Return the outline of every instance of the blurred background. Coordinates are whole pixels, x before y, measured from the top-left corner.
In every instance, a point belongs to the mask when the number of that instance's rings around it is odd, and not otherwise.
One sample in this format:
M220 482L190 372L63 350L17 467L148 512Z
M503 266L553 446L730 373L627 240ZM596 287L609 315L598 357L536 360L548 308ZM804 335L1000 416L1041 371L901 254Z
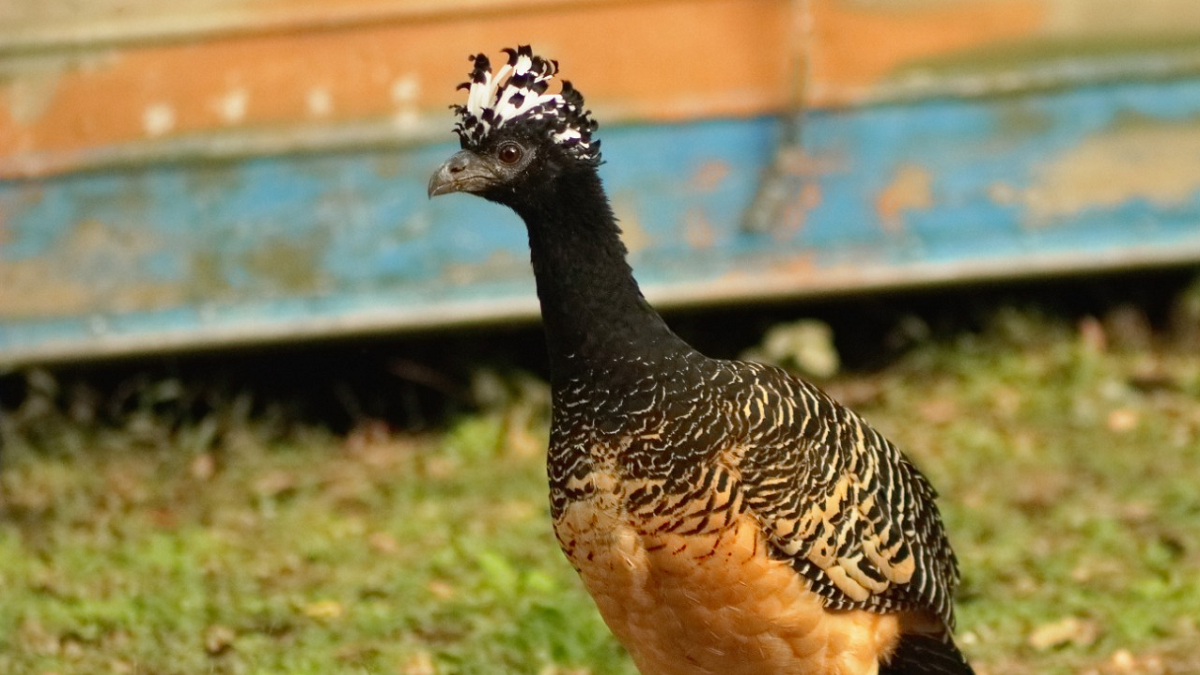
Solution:
M526 43L557 61L599 119L606 163L601 169L643 289L683 336L711 355L775 361L811 377L895 438L938 485L965 571L960 638L980 673L1198 673L1200 583L1200 107L1200 5L1192 0L559 0L78 0L66 3L8 0L0 5L0 585L0 671L18 673L632 673L548 535L542 463L548 412L546 370L524 228L509 211L466 196L427 200L428 174L456 148L451 111L474 54Z

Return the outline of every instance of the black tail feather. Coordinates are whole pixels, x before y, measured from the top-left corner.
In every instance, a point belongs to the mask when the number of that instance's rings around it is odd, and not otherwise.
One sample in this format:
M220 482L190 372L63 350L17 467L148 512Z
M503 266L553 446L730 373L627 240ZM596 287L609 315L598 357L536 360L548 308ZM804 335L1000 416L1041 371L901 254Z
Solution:
M880 667L879 675L974 675L974 671L951 640L934 636L913 634L904 634L895 651L887 662Z

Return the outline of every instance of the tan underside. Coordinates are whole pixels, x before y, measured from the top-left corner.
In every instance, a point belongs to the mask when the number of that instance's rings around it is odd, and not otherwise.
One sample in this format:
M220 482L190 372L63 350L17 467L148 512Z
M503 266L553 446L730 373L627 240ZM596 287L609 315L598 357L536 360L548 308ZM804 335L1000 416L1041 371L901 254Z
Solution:
M570 505L555 524L560 539L610 628L630 653L643 675L873 675L899 639L901 617L867 612L826 610L821 598L807 589L802 578L787 563L767 556L760 528L751 516L744 516L720 532L687 537L674 534L642 534L629 522L586 501Z

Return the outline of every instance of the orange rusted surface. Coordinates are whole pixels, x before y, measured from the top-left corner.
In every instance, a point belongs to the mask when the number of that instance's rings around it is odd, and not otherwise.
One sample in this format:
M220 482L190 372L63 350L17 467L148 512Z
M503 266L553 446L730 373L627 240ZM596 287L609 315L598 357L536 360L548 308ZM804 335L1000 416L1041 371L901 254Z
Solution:
M97 0L71 13L39 0L7 0L0 15L0 178L45 175L116 163L185 158L201 154L250 155L352 144L445 138L446 104L457 100L447 84L463 79L469 64L449 56L525 42L570 64L570 77L582 83L590 105L608 123L635 120L657 121L769 114L795 109L794 78L803 77L807 106L845 106L906 93L952 95L1019 90L1023 81L1045 82L1037 71L1071 49L1088 49L1059 77L1067 79L1126 55L1174 56L1200 70L1200 4L1192 0L1143 0L1135 16L1125 16L1123 0L655 0L186 0L174 4L140 0ZM1165 61L1154 63L1155 73L1171 72Z
M399 138L417 134L426 115L444 127L445 106L456 99L449 84L465 78L468 52L528 42L570 64L572 77L588 84L585 91L592 106L610 111L608 116L668 119L700 115L742 115L780 107L786 81L786 4L775 0L714 0L707 2L562 6L539 11L358 26L334 30L225 37L196 42L115 47L49 62L21 85L0 88L0 157L21 153L69 153L128 143L152 143L204 132L286 127L314 130L368 119L389 122ZM667 25L673 38L661 39Z
M90 0L65 6L40 0L8 0L0 5L0 51L17 51L25 49L63 49L69 47L160 42L175 38L205 39L221 36L258 34L307 30L324 30L375 23L413 21L559 9L565 5L576 6L628 3L636 0L175 0L169 3L158 0Z
M883 3L858 0L812 0L809 93L815 104L843 104L862 97L871 87L908 62L950 55L985 45L1027 37L1039 30L1047 17L1047 0L976 0L968 2L931 1Z
M898 168L893 178L877 195L875 201L875 209L879 222L886 231L897 232L903 230L903 216L906 211L917 209L929 209L934 203L932 192L933 175L930 171L916 164L908 164Z

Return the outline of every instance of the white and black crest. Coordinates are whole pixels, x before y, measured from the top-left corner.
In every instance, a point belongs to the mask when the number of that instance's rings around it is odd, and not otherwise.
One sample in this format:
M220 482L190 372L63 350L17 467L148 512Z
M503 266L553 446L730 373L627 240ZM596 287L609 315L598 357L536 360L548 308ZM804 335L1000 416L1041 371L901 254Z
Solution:
M469 56L474 65L469 82L461 83L458 88L468 90L467 104L451 106L461 118L454 129L465 147L483 145L493 131L515 123L541 125L550 139L579 160L598 163L600 142L591 138L597 125L584 106L583 96L565 80L558 94L546 94L550 81L558 72L558 63L533 54L530 46L524 44L516 49L504 49L509 61L496 73L492 73L489 59L483 54Z

